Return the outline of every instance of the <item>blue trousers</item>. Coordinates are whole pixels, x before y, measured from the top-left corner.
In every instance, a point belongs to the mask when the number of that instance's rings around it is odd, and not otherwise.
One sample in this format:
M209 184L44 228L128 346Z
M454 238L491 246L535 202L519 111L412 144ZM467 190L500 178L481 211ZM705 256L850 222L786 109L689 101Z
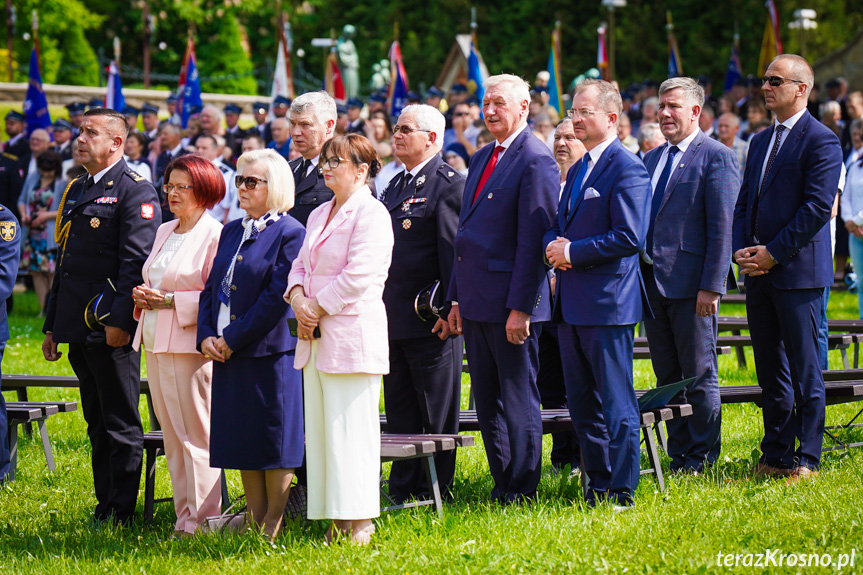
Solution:
M538 367L538 338L541 328L532 324L529 337L523 345L514 345L507 341L504 323L479 322L463 319L463 329L477 416L494 484L491 494L493 501L510 502L522 498L534 498L539 481L542 449L542 431L539 394L536 382Z
M11 465L6 406L2 393L0 393L0 481L8 474ZM0 342L0 389L2 389L2 360L5 349L6 341Z
M645 285L654 318L645 318L644 323L651 353L652 363L658 386L673 384L690 377L698 378L675 398L675 402L692 404L693 416L667 422L668 436L668 449L672 470L685 469L701 471L705 462L714 463L719 456L721 445L721 409L718 378L718 365L716 352L717 316L701 317L696 314L696 298L670 299L661 295L655 283L652 267L643 265Z
M606 498L620 504L630 504L640 476L640 454L639 447L640 419L633 384L633 360L634 326L573 326L564 322L557 325L569 408L581 450L583 469L589 477L587 498L588 504Z
M825 417L825 391L818 339L822 318L823 288L781 290L774 287L767 277L758 277L748 289L746 305L759 385L762 386L764 431L764 438L761 443L762 462L772 466L787 469L798 465L817 469L820 463Z

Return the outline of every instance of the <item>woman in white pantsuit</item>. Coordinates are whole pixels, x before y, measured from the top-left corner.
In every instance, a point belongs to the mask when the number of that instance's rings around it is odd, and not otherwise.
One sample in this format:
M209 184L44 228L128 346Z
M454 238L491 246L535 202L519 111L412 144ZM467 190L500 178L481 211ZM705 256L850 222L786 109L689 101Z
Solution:
M354 542L368 544L375 527L370 519L379 516L379 488L380 444L379 407L381 376L389 371L386 315L382 295L391 259L393 236L389 213L371 193L366 181L375 176L381 165L370 142L361 135L337 136L324 144L320 158L326 185L336 193L334 199L313 211L308 220L306 238L289 276L285 298L290 302L298 321L298 342L294 367L303 368L309 519L333 519L327 535L328 542L337 534L351 537Z

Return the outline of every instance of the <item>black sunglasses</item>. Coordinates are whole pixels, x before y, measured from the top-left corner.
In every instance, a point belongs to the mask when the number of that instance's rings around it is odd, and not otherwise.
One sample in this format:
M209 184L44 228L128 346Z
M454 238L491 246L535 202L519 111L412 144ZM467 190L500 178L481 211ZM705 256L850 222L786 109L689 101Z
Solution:
M768 83L772 87L778 87L782 85L786 82L803 83L803 82L798 80L776 76L765 76L761 78L762 83Z
M239 175L235 175L235 184L237 188L244 184L247 190L254 190L259 182L262 183L267 183L267 180L260 179L252 176L246 177Z

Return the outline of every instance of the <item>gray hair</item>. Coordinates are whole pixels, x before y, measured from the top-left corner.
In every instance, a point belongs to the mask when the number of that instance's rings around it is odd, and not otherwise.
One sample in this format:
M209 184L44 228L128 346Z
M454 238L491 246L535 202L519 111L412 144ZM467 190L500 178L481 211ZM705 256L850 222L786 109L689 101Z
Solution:
M643 124L640 128L637 135L637 141L640 149L645 142L654 142L660 139L665 140L664 136L661 131L659 123L653 122Z
M428 105L422 104L411 104L402 109L401 115L411 114L414 121L419 129L426 130L437 135L434 143L437 149L442 149L444 139L445 123L445 119L438 109Z
M734 113L730 112L726 112L721 114L718 121L722 121L723 118L730 120L733 126L739 128L740 124L740 119L738 115Z
M181 128L176 124L168 122L168 123L163 124L159 131L160 132L172 132L173 134L178 136L181 135Z
M613 84L605 80L590 78L586 78L579 83L575 89L575 94L581 94L591 87L595 88L597 92L597 105L605 112L614 113L619 117L623 110L622 99L618 90Z
M237 162L237 174L242 176L245 166L255 164L264 167L268 188L267 209L279 212L286 212L293 208L295 197L295 189L294 178L288 163L280 154L271 149L261 149L246 152L240 156Z
M792 66L793 74L796 78L807 86L806 94L807 98L814 84L814 73L812 68L808 61L799 55L791 54L783 54L775 57L772 62L777 62L782 60L786 60L790 62Z
M826 101L820 105L819 113L822 118L829 113L834 115L841 112L841 107L839 103L835 101Z
M555 130L555 134L561 126L568 122L568 123L572 124L572 120L570 117L566 116L556 125Z
M528 83L521 77L509 74L502 74L488 77L483 84L484 91L487 91L495 87L501 86L516 102L530 101L530 88Z
M216 106L212 105L207 105L202 108L202 112L205 111L209 111L214 114L217 121L221 121L222 117L222 112Z
M681 90L688 101L702 108L704 107L705 95L703 87L694 79L687 77L677 77L667 79L660 85L658 93L661 97L665 93L677 89Z
M324 91L306 92L294 99L289 110L291 115L311 115L318 119L319 122L325 123L330 120L336 123L338 114L336 103L332 96Z
M641 106L642 110L646 107L650 106L651 107L658 109L659 103L659 98L654 96L646 99L643 101Z

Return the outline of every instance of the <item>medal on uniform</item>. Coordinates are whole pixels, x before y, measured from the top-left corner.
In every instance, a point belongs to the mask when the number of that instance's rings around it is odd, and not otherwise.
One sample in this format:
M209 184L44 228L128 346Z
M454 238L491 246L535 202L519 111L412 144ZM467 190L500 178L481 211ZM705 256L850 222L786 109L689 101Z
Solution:
M91 218L90 223L91 227L95 229L99 227L101 223L99 218L98 217L95 217Z
M402 203L402 208L401 206L402 211L406 212L410 209L410 205L409 201L406 201Z
M426 180L426 176L422 174L416 181L416 187L417 189L421 188L424 184Z
M410 219L405 219L402 221L402 225L403 229L407 230L410 229L412 223Z

